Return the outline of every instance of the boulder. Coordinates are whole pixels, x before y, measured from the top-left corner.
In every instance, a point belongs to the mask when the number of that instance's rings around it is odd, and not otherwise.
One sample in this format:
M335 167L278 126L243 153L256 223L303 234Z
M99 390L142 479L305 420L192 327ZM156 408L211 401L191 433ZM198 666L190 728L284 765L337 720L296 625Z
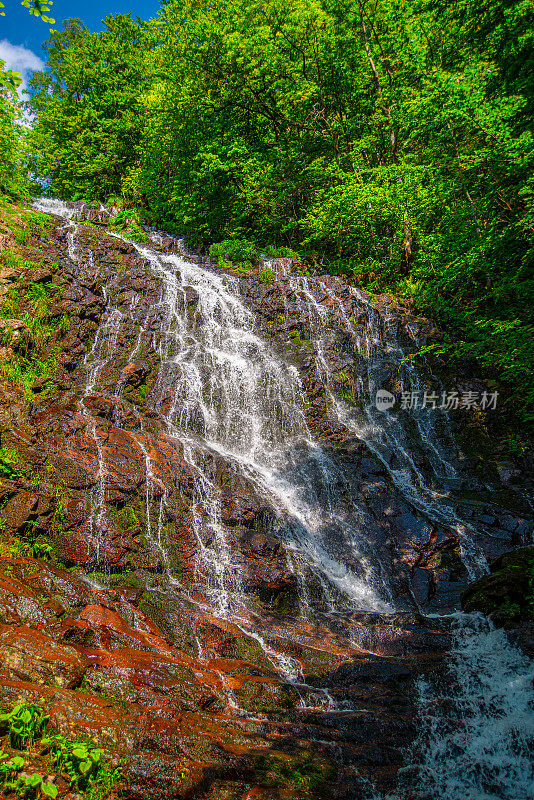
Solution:
M23 625L17 628L4 628L0 633L0 661L4 672L9 678L40 683L63 688L72 689L80 685L89 663L87 659L71 647L59 644L42 632Z

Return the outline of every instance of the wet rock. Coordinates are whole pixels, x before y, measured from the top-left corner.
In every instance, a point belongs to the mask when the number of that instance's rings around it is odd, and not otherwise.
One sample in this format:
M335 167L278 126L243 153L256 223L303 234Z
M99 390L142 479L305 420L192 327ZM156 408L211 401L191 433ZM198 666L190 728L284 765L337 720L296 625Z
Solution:
M142 384L151 370L150 366L145 362L132 362L121 370L121 378L120 380L121 386L135 388Z
M53 271L47 268L31 268L24 273L24 284L27 285L35 283L50 283L53 279Z
M56 226L45 249L51 278L65 289L53 312L69 314L68 334L58 337L59 367L46 386L37 380L31 405L14 389L0 391L1 443L17 446L39 487L17 480L2 487L9 530L21 531L29 519L54 539L54 555L80 574L29 558L7 559L7 573L0 577L0 688L6 703L21 698L44 706L55 728L74 737L95 736L115 761L126 758L124 799L266 800L333 796L345 800L368 796L368 779L380 794L394 793L396 774L419 723L414 686L421 675L441 673L451 639L446 624L424 619L421 610L454 610L466 579L456 527L434 523L393 484L389 471L402 469L402 458L394 451L387 466L345 424L334 419L332 397L359 413L369 385L368 363L361 345L368 312L343 278L309 276L307 292L325 309L324 365L320 368L306 304L284 272L290 262L276 259L277 280L269 285L230 269L239 278L241 294L271 346L301 376L303 413L312 437L322 445L321 459L302 446L287 472L288 488L297 470L314 512L327 507L333 524L314 518L321 530L310 544L343 567L336 577L357 587L349 602L312 567L296 563L294 522L283 508L274 510L265 486L257 486L234 459L202 445L203 415L191 412L186 439L165 423L175 403L175 381L182 368L161 324L160 281L134 247L88 225L78 229L75 243L84 257L78 265L67 256L66 229ZM450 507L468 514L484 551L497 554L528 535L527 511L488 500L455 501L457 486L438 484L431 491L450 492ZM386 296L375 302L404 345L437 333ZM366 587L371 563L374 581L390 589L375 603L389 612L358 612L358 586ZM383 369L383 383L399 394L402 388L393 355ZM77 203L79 218L103 226L109 212ZM197 291L187 288L182 299L190 322L199 316ZM159 250L178 252L183 245L171 237L160 237ZM413 461L423 475L432 471L417 447ZM345 533L354 528L364 533L356 542ZM528 639L528 620L521 621L523 639ZM327 392L321 368L332 377Z
M262 599L268 598L272 599L280 593L295 592L297 585L296 576L289 569L285 552L279 539L258 532L254 533L247 532L243 534L239 540L239 549L243 557L243 570L242 575L245 585L249 591L257 592Z
M0 573L0 625L17 624L24 622L29 625L42 624L46 621L46 614L40 601L38 593L14 578Z
M129 759L126 777L127 781L127 788L124 795L127 800L146 800L146 796L173 798L177 799L183 797L184 778L190 778L190 767L185 765L180 771L180 766L176 759L163 753L157 753L153 751L140 751ZM191 780L187 780L187 785Z
M19 628L4 629L0 631L0 657L2 668L9 678L24 681L34 681L64 688L72 689L80 685L89 662L72 648L60 645L52 639L39 631L23 626Z
M15 494L8 500L4 507L4 513L9 525L12 529L19 530L29 519L33 511L37 509L38 501L37 495L29 492L22 491Z

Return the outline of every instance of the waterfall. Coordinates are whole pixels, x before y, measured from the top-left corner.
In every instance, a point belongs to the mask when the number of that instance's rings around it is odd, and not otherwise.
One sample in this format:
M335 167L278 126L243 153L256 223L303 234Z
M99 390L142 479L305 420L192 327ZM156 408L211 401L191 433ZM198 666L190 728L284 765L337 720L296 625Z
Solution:
M418 687L420 706L420 733L413 750L420 758L416 766L405 768L402 780L407 790L417 788L420 800L442 797L448 800L532 800L534 796L534 693L532 689L534 677L534 663L510 644L504 631L495 629L488 620L475 614L457 614L454 621L454 635L448 668L448 677L436 685L422 680Z
M362 509L354 507L348 515L336 513L332 487L341 479L339 471L322 447L312 439L303 411L303 391L297 370L276 357L265 340L256 333L254 317L239 298L238 279L205 270L177 255L161 255L148 247L134 245L161 278L161 366L156 390L160 397L173 397L167 408L158 404L174 437L183 442L188 459L199 476L195 531L202 570L211 564L214 589L224 609L231 606L230 589L239 589L238 570L232 563L218 515L217 496L194 453L200 448L220 455L231 462L264 493L281 517L286 517L286 544L294 552L296 563L320 571L327 583L361 609L388 610L387 588L379 584L376 571L361 550L367 546L362 535ZM364 573L363 579L328 547L327 536L335 526L345 548ZM194 316L188 311L187 296L198 298ZM205 520L206 534L202 533L200 506Z
M322 280L287 274L289 286L295 295L315 347L315 370L325 389L330 416L355 433L386 468L394 484L411 505L431 520L456 531L459 536L464 564L473 580L488 571L487 560L475 540L476 534L469 522L460 518L448 499L447 487L458 481L456 447L446 414L433 409L412 409L408 415L392 412L386 413L378 409L374 402L376 393L391 376L392 367L398 371L401 392L422 394L421 378L399 343L398 334L399 323L394 317L379 313L358 289L351 288L352 302L363 321L357 330L343 304ZM337 395L332 385L332 378L324 354L328 347L330 333L326 324L330 307L315 296L320 294L336 307L342 324L352 341L353 345L365 358L367 377L366 383L359 377L358 392L364 404L363 412ZM427 477L415 462L412 451L424 453L430 469Z
M314 437L305 413L305 391L297 368L275 350L261 330L241 291L238 278L191 263L185 256L164 254L149 245L131 244L160 281L159 303L134 333L129 360L137 356L147 336L157 348L159 368L147 402L180 450L195 479L191 510L196 559L192 585L181 589L188 600L256 640L279 674L296 688L304 686L300 664L275 644L246 603L238 548L233 548L221 512L221 492L212 463L222 459L268 503L285 546L288 570L297 577L301 617L316 619L325 612L338 621L356 611L390 615L396 610L393 592L384 574L381 551L371 537L377 521L330 450ZM399 324L393 316L381 313L355 288L344 302L324 282L277 268L277 276L289 286L312 341L315 373L324 390L329 418L356 436L384 468L394 488L406 503L430 520L459 534L465 566L474 577L488 568L472 527L454 508L448 491L458 480L456 450L446 414L428 411L409 414L380 412L373 403L375 392L396 373L403 391L419 390L422 381L399 341ZM448 678L441 684L421 681L417 687L420 713L419 737L408 759L418 766L406 769L401 781L402 799L443 796L446 800L520 800L534 797L534 779L527 757L534 740L531 699L532 669L502 633L474 615L456 615ZM109 297L91 349L85 358L86 378L82 400L88 433L94 438L100 472L92 492L91 526L97 538L105 532L106 464L89 398L98 389L126 316ZM328 360L331 332L328 323L332 307L365 368L357 380L359 404L346 401L335 388ZM142 426L137 441L144 458L146 477L145 501L147 538L160 554L172 588L177 586L164 540L166 494L164 488L154 511L156 480L147 436ZM75 211L56 200L41 200L36 207L67 219L69 257L88 269L76 241ZM313 685L319 708L336 712L335 701L325 687ZM231 686L225 693L232 710L240 712ZM124 385L115 380L113 397L120 398ZM424 454L424 464L418 463L413 451ZM205 659L198 640L198 663ZM151 234L153 246L158 244L158 234Z

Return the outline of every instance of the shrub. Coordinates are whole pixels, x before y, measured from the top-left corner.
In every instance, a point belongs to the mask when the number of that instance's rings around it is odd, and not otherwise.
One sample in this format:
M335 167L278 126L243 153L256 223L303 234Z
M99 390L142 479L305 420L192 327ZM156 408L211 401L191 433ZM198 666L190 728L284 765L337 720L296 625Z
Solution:
M0 477L12 480L18 479L22 477L23 473L19 466L19 457L17 452L15 449L4 446L0 448Z
M125 237L141 243L147 242L148 238L144 230L140 227L141 219L141 215L133 209L120 211L116 216L109 218L108 228L112 231L123 234Z
M298 253L288 247L283 246L281 247L269 246L265 252L268 257L273 258L290 258L299 262L301 259Z
M215 257L222 257L232 262L257 261L259 257L259 253L258 249L254 243L248 240L228 239L221 242L212 244L209 249L210 256Z

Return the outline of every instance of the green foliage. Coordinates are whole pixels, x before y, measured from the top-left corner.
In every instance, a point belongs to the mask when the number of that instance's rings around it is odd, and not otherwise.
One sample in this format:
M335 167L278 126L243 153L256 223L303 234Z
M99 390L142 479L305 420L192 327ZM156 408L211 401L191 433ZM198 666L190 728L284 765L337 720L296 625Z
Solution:
M0 477L12 480L16 480L22 477L24 473L19 465L20 459L17 451L13 448L2 446L0 449Z
M43 709L31 703L18 703L10 712L0 715L0 726L9 732L11 745L14 749L27 750L39 739L43 754L48 752L52 768L70 781L71 789L82 793L89 800L103 800L107 798L113 786L121 775L122 767L112 769L103 757L103 750L95 747L83 741L74 741L61 735L44 736L49 717L43 714ZM43 797L55 799L58 793L57 786L36 772L19 774L25 764L25 759L20 756L10 757L0 750L0 788L21 792L26 797Z
M125 210L110 218L108 227L111 230L122 234L126 237L141 243L147 242L148 238L144 230L140 227L138 214L133 210Z
M54 764L71 777L73 783L79 788L83 789L87 788L88 784L94 780L98 773L99 769L99 765L103 751L101 749L91 748L85 744L80 742L76 742L72 743L67 740L58 740L56 749L54 755Z
M10 544L9 549L12 555L16 556L19 555L30 556L36 558L40 558L46 561L53 561L53 543L49 537L38 531L38 524L36 520L26 520L20 531L18 531Z
M43 714L43 709L31 703L27 704L19 703L9 712L4 714L0 714L0 725L8 730L10 737L11 746L17 749L22 749L28 746L41 737L47 724L49 717Z
M118 206L148 208L158 223L202 246L215 240L209 252L222 265L258 261L258 247L272 244L269 254L295 257L294 249L318 268L343 274L374 291L392 291L410 300L415 309L431 316L451 334L441 351L445 356L474 361L508 385L525 420L534 423L534 278L534 46L532 2L505 0L477 5L469 0L417 0L350 3L346 0L219 0L214 4L189 0L167 0L157 20L142 26L121 15L107 18L103 32L93 34L73 19L48 42L48 71L34 77L31 107L37 119L31 137L32 171L51 181L51 191L72 199L116 195ZM112 223L128 235L142 235L140 222L130 211Z
M126 531L140 527L139 526L139 520L134 510L131 506L126 506L117 513L117 525L120 530Z
M146 401L148 393L148 383L145 381L139 386L137 394L140 405L144 405Z
M65 334L70 323L67 315L50 315L50 304L61 295L60 288L50 283L33 282L24 290L11 289L7 297L0 306L0 319L20 318L27 326L23 342L18 345L14 356L9 363L0 365L0 374L7 380L22 387L28 399L33 396L32 386L37 381L45 381L52 376L56 369L59 351L53 340ZM26 262L4 250L2 257L4 263L27 267L35 267L31 262ZM10 331L8 327L4 331L5 343L10 344Z
M38 227L41 236L44 236L48 233L52 224L52 217L45 213L37 212L28 210L24 210L21 215L22 220L31 227Z
M223 258L230 262L256 261L259 257L259 253L255 244L251 241L234 239L228 239L211 245L209 249L210 256L218 258Z
M24 759L18 756L12 757L10 758L8 754L0 750L0 787L11 788L15 788L18 782L17 773L24 767Z
M295 261L299 261L300 257L298 253L288 247L277 247L270 245L265 249L265 254L270 258L290 258Z
M26 186L21 162L23 147L23 129L21 124L22 114L20 102L15 90L22 80L18 74L4 69L4 62L0 59L0 194L5 193L15 196L26 196Z
M53 800L57 797L58 791L57 787L52 783L43 781L40 788L42 793L45 797L49 797Z
M33 397L33 385L39 380L45 380L51 376L55 370L57 362L57 352L51 352L48 357L43 360L37 355L33 354L26 357L18 357L10 364L5 364L0 367L0 375L6 380L21 387L29 400ZM53 385L50 380L45 386L44 391L40 394L45 394Z
M31 231L21 228L14 228L12 232L14 240L19 244L25 245L28 241L31 236Z
M50 746L54 768L67 776L70 780L72 788L81 792L91 800L99 800L107 797L115 782L121 777L122 771L121 766L112 770L102 757L104 751L85 742L79 741L74 742L62 736L48 737L47 742Z
M21 5L27 8L31 15L41 18L44 22L52 25L55 24L55 20L48 16L50 8L53 4L52 0L22 0Z
M232 262L227 259L223 256L219 256L217 259L217 265L220 269L224 269L228 270L233 268L233 266ZM245 272L245 270L243 270L243 275Z
M262 268L259 272L258 276L260 281L270 284L274 283L275 279L275 274L272 269L268 268Z
M30 164L33 172L50 181L50 194L81 200L106 199L111 195L136 194L133 171L139 156L139 143L143 127L144 114L139 99L147 88L150 77L143 60L148 46L145 27L132 21L129 15L115 14L104 21L104 30L97 34L90 33L80 20L70 19L64 23L63 30L53 32L45 48L48 54L48 72L35 73L32 82L31 109L36 116L36 123L29 135Z
M256 272L254 265L248 260L234 264L223 257L219 257L217 260L218 267L228 269L232 269L234 273L244 277L249 276L249 277L253 276Z
M9 791L16 791L19 797L30 798L42 797L55 799L58 793L58 789L55 784L44 779L42 775L36 772L30 774L26 773L19 774L24 764L24 760L20 757L14 757L8 761L0 762L0 785ZM8 758L7 754L0 752L0 760L3 758Z
M334 775L334 768L319 757L314 757L310 752L305 752L298 756L279 756L273 755L259 758L257 764L260 771L265 773L265 777L262 782L269 786L285 793L289 792L324 798L330 796L329 782Z

